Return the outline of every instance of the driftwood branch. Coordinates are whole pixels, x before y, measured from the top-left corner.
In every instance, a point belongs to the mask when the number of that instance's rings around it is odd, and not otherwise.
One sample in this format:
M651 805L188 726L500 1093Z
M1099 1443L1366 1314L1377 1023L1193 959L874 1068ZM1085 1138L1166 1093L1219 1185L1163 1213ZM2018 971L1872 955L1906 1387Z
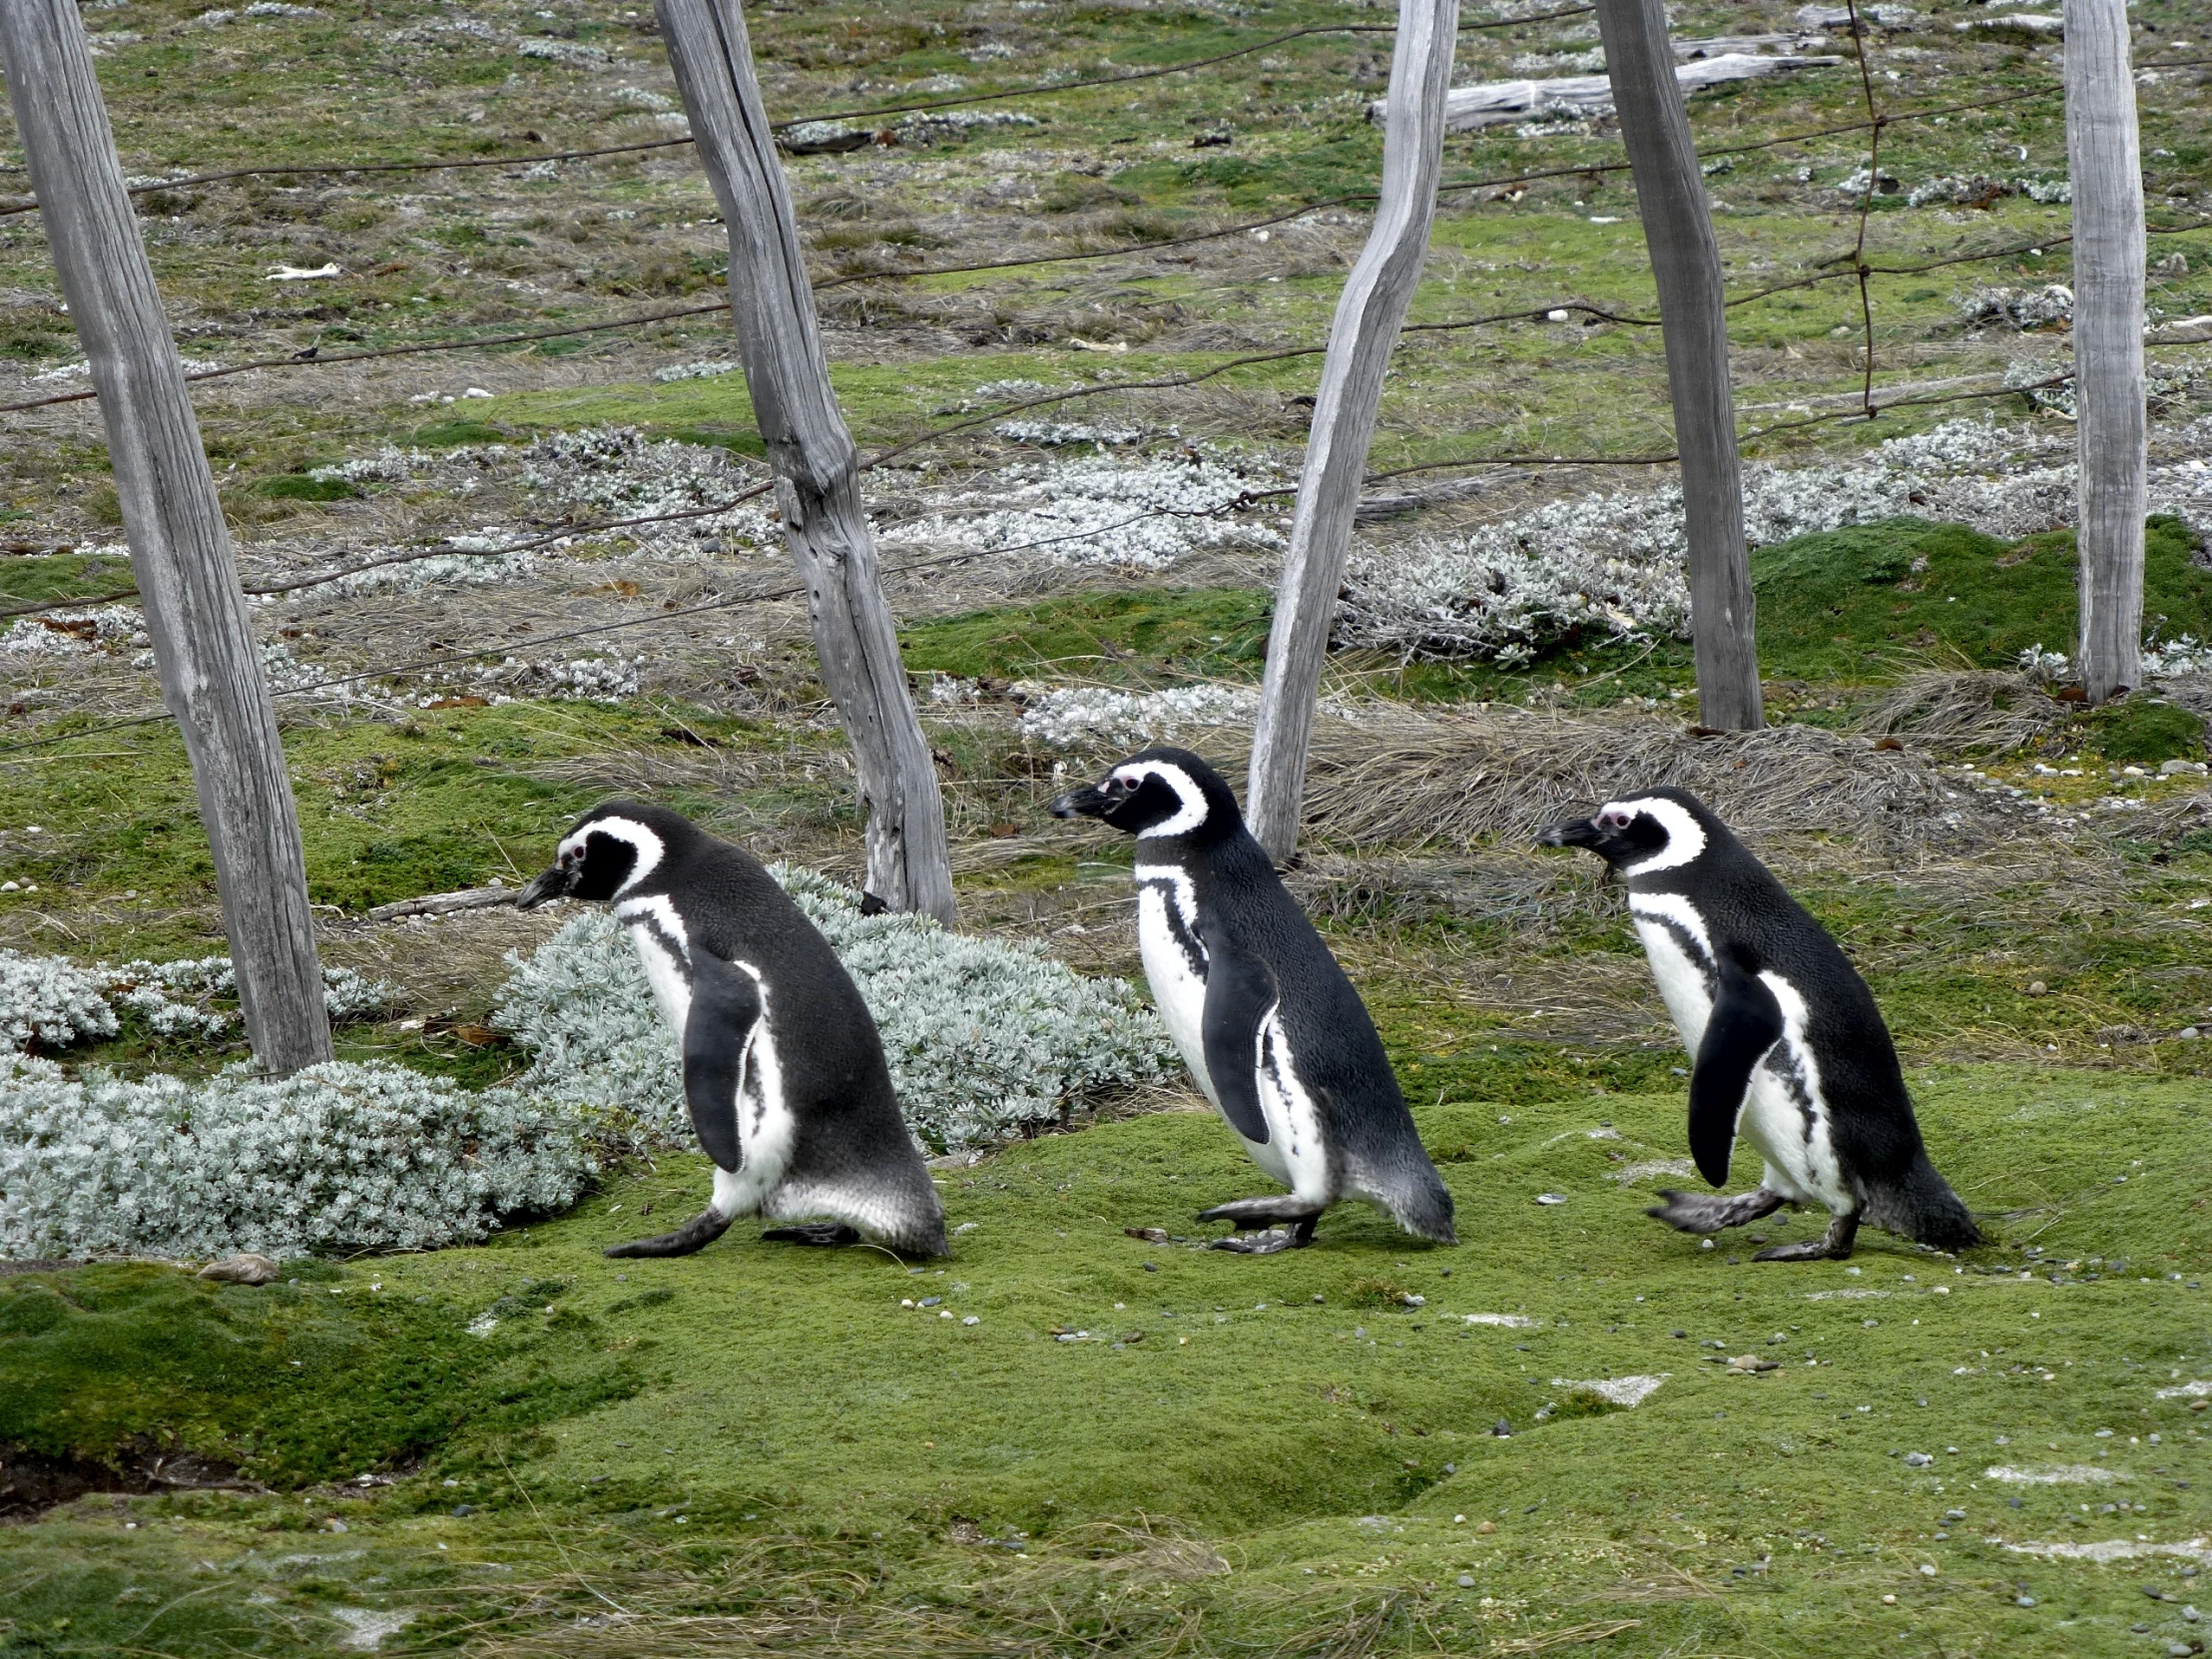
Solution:
M1385 369L1419 279L1433 219L1446 100L1457 21L1457 0L1401 0L1388 90L1382 186L1375 225L1341 297L1331 332L1274 615L1248 777L1247 821L1263 846L1279 861L1295 851L1314 712Z
M1552 116L1580 116L1600 113L1616 107L1613 86L1608 74L1486 82L1449 92L1443 129L1456 132ZM1836 65L1844 61L1837 56L1765 55L1739 50L1691 58L1674 66L1675 78L1684 95L1704 88L1798 70ZM1746 46L1786 37L1741 37L1723 41L1678 43L1678 48ZM1385 103L1379 100L1368 107L1371 121L1382 121Z
M1662 0L1597 0L1597 15L1657 288L1683 486L1693 633L1702 725L1723 730L1757 729L1764 723L1755 640L1755 609L1744 530L1740 459L1736 439L1721 262L1679 80L1683 66L1672 67Z
M124 525L166 704L182 730L210 842L247 1032L259 1062L279 1075L332 1056L332 1047L312 926L295 809L274 713L221 505L129 195L75 0L0 0L0 46L17 126L63 290L97 388Z
M930 751L908 694L895 631L881 588L876 543L861 502L854 445L831 388L790 194L756 78L739 0L656 0L657 14L700 157L729 226L729 287L742 364L772 471L786 539L806 587L822 673L851 743L863 813L869 888L891 907L952 919L954 902L941 799Z

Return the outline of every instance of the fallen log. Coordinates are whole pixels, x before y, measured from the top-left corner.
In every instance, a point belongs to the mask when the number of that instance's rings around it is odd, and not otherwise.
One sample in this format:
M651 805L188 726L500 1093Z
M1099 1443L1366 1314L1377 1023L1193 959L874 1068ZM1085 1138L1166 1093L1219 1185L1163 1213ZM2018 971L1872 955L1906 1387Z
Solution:
M1446 101L1445 130L1464 131L1557 114L1591 115L1610 111L1614 100L1609 75L1593 75L1491 82L1451 90ZM1673 72L1685 95L1710 87L1786 72L1837 65L1843 61L1840 56L1764 55L1731 52L1678 63ZM1369 120L1382 120L1382 102L1369 105Z

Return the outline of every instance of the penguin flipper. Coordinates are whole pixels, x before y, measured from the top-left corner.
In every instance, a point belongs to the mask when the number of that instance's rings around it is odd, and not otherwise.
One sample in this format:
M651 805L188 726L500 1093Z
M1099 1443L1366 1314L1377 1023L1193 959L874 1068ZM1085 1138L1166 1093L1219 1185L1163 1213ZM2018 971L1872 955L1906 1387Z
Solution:
M1261 1026L1278 999L1272 974L1261 960L1233 949L1216 928L1201 927L1201 941L1207 950L1206 991L1202 1020L1203 1047L1208 1073L1224 1114L1237 1133L1251 1143L1266 1144L1270 1135L1259 1092L1259 1042Z
M690 1117L703 1149L722 1170L737 1172L745 1163L738 1113L755 1031L765 1006L755 977L694 943L691 949L691 994L684 1032L683 1059L685 1091Z
M1755 1068L1785 1031L1780 1003L1766 983L1725 958L1718 964L1718 992L1699 1047L1691 1081L1688 1124L1691 1153L1699 1172L1716 1188L1726 1183L1738 1121Z

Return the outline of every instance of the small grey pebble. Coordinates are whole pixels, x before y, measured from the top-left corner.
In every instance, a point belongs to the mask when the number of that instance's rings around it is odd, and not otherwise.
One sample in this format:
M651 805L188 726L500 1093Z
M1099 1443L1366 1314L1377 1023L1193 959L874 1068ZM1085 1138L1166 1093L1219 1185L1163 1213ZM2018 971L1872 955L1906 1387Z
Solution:
M1495 1437L1511 1437L1513 1430L1509 1420L1501 1418L1495 1422L1491 1431Z
M1471 1575L1461 1573L1456 1580L1456 1586L1462 1589L1468 1589L1474 1587L1475 1581Z
M2030 1595L2021 1595L2015 1598L2015 1605L2024 1608L2032 1608L2037 1605L2036 1598Z
M2169 1644L2167 1652L2171 1659L2190 1659L2195 1650L2185 1643L2176 1642Z
M1150 1273L1155 1273L1159 1271L1158 1265L1152 1261L1147 1261L1142 1264L1143 1271Z
M462 1503L455 1506L450 1513L457 1517L465 1517L470 1515L474 1512L472 1504Z

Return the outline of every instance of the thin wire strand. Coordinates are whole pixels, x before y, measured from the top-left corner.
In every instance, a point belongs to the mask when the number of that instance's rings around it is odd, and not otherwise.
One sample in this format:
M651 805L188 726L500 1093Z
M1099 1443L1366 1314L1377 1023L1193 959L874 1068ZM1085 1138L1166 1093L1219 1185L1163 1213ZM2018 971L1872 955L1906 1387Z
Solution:
M770 123L770 131L785 132L813 123L871 119L879 116L964 107L1147 81L1225 63L1314 35L1395 34L1395 24L1311 25L1222 53L1124 74L1053 83L1039 83L987 93L798 116ZM405 173L528 166L691 146L696 140L686 137L629 144L506 156L439 159L409 163L321 163L230 169L128 187L130 195L197 187L255 177ZM1593 5L1578 5L1522 18L1460 22L1460 32L1510 28L1593 12ZM38 202L0 205L0 217L37 212ZM25 168L3 168L0 172L27 172Z

